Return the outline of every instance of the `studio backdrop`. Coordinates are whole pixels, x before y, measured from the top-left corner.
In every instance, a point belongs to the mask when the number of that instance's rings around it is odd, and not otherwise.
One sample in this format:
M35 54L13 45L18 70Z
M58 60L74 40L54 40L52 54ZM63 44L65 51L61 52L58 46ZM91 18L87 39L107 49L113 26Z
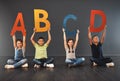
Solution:
M35 10L43 10L47 12L48 16L47 20L49 21L51 30L52 40L48 48L48 55L51 56L65 56L65 52L63 43L63 39L62 28L65 27L68 31L73 32L73 30L79 29L80 31L79 42L77 47L76 54L78 56L89 56L91 55L91 51L88 40L87 33L88 27L90 23L91 10L98 10L103 11L106 17L107 31L107 33L103 47L104 53L104 55L116 56L120 56L120 8L119 0L71 0L0 0L0 56L12 56L14 55L14 51L12 39L10 35L12 29L18 15L18 13L22 13L22 17L23 19L27 35L26 45L27 43L26 50L26 55L29 56L34 56L35 49L30 41L30 38L33 32L33 28L35 27ZM101 25L102 21L101 16L97 15L95 17L95 25L96 27L100 25ZM46 37L45 38L45 42L47 39L47 32L42 32L44 33L36 33L35 38L36 42L38 38L40 36ZM16 32L17 38L21 38L22 37L22 33L20 32ZM69 34L68 33L67 38L75 38L74 33L73 34ZM41 23L41 25L45 26L45 23ZM95 34L101 35L101 32ZM18 23L19 26L22 23Z

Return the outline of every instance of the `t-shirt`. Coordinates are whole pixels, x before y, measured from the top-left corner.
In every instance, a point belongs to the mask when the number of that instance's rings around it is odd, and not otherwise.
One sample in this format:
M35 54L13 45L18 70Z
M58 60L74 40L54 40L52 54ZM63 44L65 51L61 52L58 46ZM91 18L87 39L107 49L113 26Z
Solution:
M96 45L92 43L93 44L89 46L91 46L92 56L92 57L97 58L103 58L103 56L102 45L99 41L98 45Z
M75 59L76 58L75 53L75 48L73 48L73 50L69 52L69 48L66 48L66 59ZM72 53L72 51L73 51L73 52Z
M35 59L47 58L47 49L48 45L46 44L45 44L42 46L41 46L36 43L34 44L35 50Z
M15 53L14 60L18 61L24 58L25 48L20 48L22 49L15 48Z

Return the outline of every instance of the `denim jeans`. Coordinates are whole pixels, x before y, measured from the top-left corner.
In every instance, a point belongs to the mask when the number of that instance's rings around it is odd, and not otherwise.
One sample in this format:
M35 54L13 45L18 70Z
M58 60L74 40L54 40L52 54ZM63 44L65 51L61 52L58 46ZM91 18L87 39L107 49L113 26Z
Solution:
M16 68L20 67L26 63L27 63L27 59L25 58L24 58L20 60L8 59L7 64L10 65L14 65L14 68Z
M44 64L48 64L53 63L54 59L55 58L43 58L41 59L33 59L34 64L35 64L39 65L44 66Z
M75 64L76 66L79 65L85 61L85 58L83 56L82 58L70 59L66 59L65 62L67 64Z

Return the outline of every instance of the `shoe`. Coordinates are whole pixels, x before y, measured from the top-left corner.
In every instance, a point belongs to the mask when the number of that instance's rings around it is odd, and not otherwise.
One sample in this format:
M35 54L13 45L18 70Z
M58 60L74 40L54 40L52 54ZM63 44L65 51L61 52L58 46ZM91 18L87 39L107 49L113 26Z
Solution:
M115 65L112 61L111 63L107 63L106 66L109 67L114 67Z
M50 68L54 68L54 64L46 64L46 67Z
M68 64L68 66L69 68L77 66L74 64Z
M35 64L34 67L35 68L40 68L40 65Z
M92 65L94 66L98 66L97 65L94 61Z
M13 69L15 67L12 65L5 65L5 68L8 69Z
M22 65L23 68L27 68L28 67L28 63L24 63L26 64Z

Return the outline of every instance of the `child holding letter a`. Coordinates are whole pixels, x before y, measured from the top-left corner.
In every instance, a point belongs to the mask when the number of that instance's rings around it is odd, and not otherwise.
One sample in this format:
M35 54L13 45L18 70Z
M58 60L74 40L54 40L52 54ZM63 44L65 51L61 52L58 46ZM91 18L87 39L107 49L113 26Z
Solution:
M103 45L106 33L106 27L108 26L105 26L103 31L102 36L99 42L99 37L97 35L91 36L90 27L88 27L88 35L89 41L91 48L92 54L92 58L90 59L92 63L93 66L108 66L106 67L114 66L114 63L113 63L111 58L107 57L104 57L103 54L102 45Z
M26 60L25 55L26 41L26 37L24 34L23 39L24 40L18 39L17 40L15 34L12 35L14 50L15 48L15 54L14 59L8 59L7 64L5 66L6 69L9 69L21 67L27 68L28 67L27 58Z
M44 67L53 68L54 66L53 61L55 60L52 58L48 58L47 55L47 48L49 44L51 41L51 37L50 30L48 30L48 39L46 43L45 42L43 37L39 37L37 43L34 41L34 38L33 40L36 30L34 27L34 31L31 37L31 41L33 45L35 48L35 58L33 60L35 69L36 68Z

